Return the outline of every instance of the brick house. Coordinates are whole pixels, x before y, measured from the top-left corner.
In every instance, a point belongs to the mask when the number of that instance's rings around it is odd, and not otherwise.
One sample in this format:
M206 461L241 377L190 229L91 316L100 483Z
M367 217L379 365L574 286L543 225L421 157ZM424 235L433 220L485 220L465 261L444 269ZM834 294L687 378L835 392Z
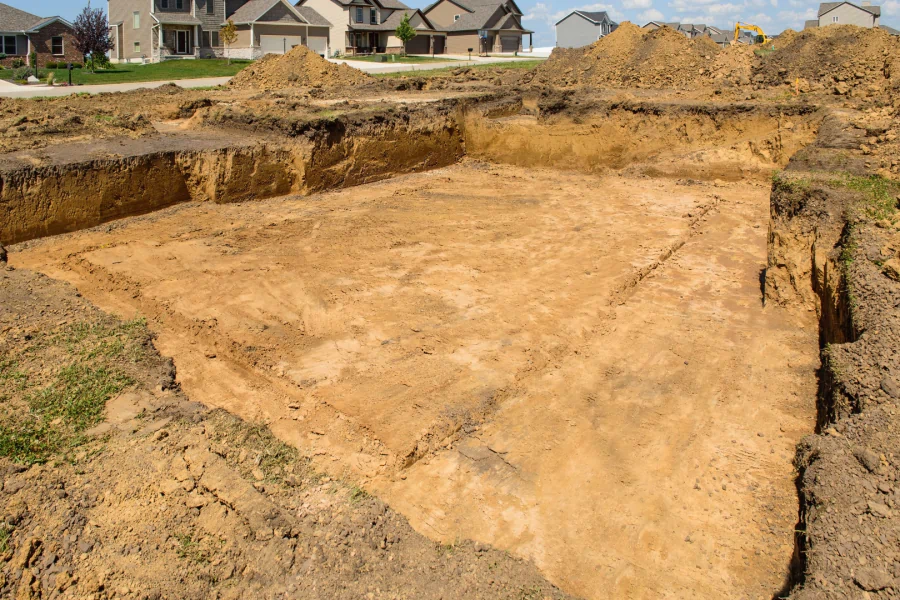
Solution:
M36 52L38 66L44 66L48 62L82 62L85 58L75 49L72 25L59 16L47 17L40 17L5 4L0 3L0 51L5 57L0 60L2 66L9 67L17 58L30 64L30 54Z

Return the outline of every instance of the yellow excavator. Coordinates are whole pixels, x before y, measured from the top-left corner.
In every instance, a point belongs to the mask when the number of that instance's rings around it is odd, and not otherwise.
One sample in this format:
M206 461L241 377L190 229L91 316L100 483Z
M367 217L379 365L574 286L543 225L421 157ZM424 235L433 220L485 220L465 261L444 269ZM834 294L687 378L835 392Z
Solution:
M773 41L765 35L764 31L760 27L755 25L738 22L735 25L733 42L738 43L741 30L754 31L757 35L757 39L761 37L761 44L765 45Z

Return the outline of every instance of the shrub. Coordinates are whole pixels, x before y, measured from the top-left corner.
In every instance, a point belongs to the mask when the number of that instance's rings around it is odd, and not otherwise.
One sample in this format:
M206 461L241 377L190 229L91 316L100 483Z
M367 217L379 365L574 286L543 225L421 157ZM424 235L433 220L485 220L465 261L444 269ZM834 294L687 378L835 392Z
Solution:
M2 52L0 52L0 60L6 59L7 58L7 54Z
M16 80L26 80L33 72L30 67L20 65L19 67L15 67L13 73L12 78Z
M72 63L73 70L74 69L81 69L84 67L83 63L75 62L76 63Z
M51 61L50 61L46 63L45 68L50 69L55 69L59 68L59 63Z
M11 65L12 69L17 69L22 67L25 66L25 61L21 58L16 58L12 60Z

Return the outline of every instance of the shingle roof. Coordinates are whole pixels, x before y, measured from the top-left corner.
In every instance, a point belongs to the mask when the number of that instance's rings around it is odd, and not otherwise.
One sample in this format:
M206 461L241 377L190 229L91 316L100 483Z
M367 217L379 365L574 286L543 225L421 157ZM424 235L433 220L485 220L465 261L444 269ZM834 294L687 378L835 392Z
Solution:
M384 8L397 10L408 9L412 9L401 1L397 0L376 0L372 2L357 0L334 0L344 6L349 6L355 4L373 4L376 2ZM306 0L300 0L300 2L304 2Z
M9 32L21 32L32 28L45 19L5 4L0 3L0 31Z
M174 12L170 13L153 13L151 16L158 22L162 24L179 24L196 25L201 24L201 21L196 17L189 13L181 13Z
M879 25L879 28L884 30L888 33L892 35L900 35L900 31L891 27L883 25Z
M227 18L237 23L251 23L257 21L276 5L283 2L281 0L250 0L240 7Z
M575 10L556 23L557 25L573 15L577 14L585 18L595 24L600 24L604 19L612 23L606 11L594 12L581 11Z
M818 16L820 17L837 7L843 4L848 4L851 6L870 13L875 16L880 16L881 12L881 6L861 6L848 2L827 2L825 3L821 3L819 7Z
M313 9L309 7L298 6L294 9L300 13L307 22L311 25L329 27L330 27L334 24L331 23Z
M388 18L378 24L362 23L351 23L349 27L353 30L364 31L394 31L402 20L404 15L409 13L411 18L415 14L421 12L417 9L411 9L407 10L396 10L390 14ZM419 27L415 27L417 31L427 31L431 32L437 30L428 25L427 19L423 18L423 22Z
M471 12L464 12L460 15L460 19L446 27L438 28L442 31L454 32L457 31L488 30L496 29L495 24L490 22L492 17L497 13L501 6L507 3L503 0L466 0L466 5L471 7ZM526 33L530 33L530 31L523 28L516 18L516 28Z

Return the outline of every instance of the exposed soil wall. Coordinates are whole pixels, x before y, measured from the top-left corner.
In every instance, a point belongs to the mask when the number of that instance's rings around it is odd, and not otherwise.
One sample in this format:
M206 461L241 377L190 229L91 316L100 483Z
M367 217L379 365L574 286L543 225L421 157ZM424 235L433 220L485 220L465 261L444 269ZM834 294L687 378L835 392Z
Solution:
M801 562L795 574L792 598L855 597L895 597L900 585L900 518L896 515L900 504L900 458L895 453L900 437L897 428L896 404L900 395L900 360L895 352L900 340L900 287L889 266L897 259L900 237L892 198L898 188L888 181L870 178L854 149L866 131L849 126L846 115L836 114L824 125L816 145L799 155L788 172L773 185L766 292L766 301L818 310L822 351L818 404L818 432L802 441L796 459L801 506L797 545Z
M525 99L525 109L516 115L491 106L492 115L483 110L468 110L465 122L467 150L470 156L521 166L562 168L593 172L623 168L652 161L652 165L641 165L640 170L651 176L674 176L707 179L737 180L784 166L791 155L814 139L821 116L806 107L768 108L745 106L726 107L667 105L633 102L585 103L576 98L562 97L555 99Z

